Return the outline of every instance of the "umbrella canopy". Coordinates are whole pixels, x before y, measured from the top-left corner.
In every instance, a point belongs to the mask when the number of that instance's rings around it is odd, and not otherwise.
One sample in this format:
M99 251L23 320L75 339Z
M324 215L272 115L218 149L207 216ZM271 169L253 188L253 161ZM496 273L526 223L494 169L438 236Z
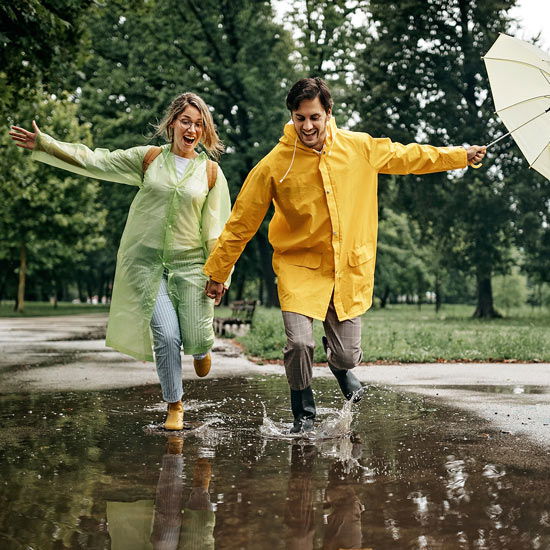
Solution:
M508 128L531 167L550 180L550 56L535 46L502 33L484 57L497 114Z

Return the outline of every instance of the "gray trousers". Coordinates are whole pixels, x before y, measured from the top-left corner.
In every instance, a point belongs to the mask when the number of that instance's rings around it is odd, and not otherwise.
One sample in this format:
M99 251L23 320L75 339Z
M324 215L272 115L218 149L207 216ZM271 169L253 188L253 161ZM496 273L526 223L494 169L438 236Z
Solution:
M313 355L315 343L313 336L313 318L292 312L282 311L287 341L284 351L284 362L287 379L291 389L296 390L301 390L310 386L312 378ZM361 318L357 317L349 320L339 321L331 299L323 325L328 344L327 356L329 365L337 369L351 369L358 365L362 359L361 338Z

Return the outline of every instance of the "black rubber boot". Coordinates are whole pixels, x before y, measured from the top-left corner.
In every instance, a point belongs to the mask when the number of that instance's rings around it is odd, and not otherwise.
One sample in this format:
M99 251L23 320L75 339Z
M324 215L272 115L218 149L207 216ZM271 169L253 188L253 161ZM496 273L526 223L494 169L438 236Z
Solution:
M291 407L294 418L293 426L290 430L290 433L295 433L308 432L314 430L314 422L316 414L316 410L312 388L308 387L302 390L290 390L291 400Z
M349 369L339 369L335 368L329 364L329 368L334 375L345 398L348 401L352 399L355 404L360 401L364 392L364 387L354 374ZM329 351L327 338L323 336L322 339L323 346L328 358Z

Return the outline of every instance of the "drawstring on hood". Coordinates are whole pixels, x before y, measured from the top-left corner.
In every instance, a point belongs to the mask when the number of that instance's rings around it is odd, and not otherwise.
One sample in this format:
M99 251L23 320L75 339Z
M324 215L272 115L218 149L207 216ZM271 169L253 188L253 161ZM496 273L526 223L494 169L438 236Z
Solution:
M279 183L282 183L290 171L294 162L296 152L298 137L297 135L294 142L293 153L292 158L289 166L283 177L279 180Z
M289 122L285 126L284 134L279 141L288 145L292 144L291 143L292 134L294 134L293 152L290 164L282 177L279 181L281 184L286 178L291 170L295 160L296 151L298 146L298 135L294 128L293 122ZM325 147L329 156L331 155L333 146L337 136L335 120L332 116L327 125L327 137L325 143ZM301 144L300 143L300 148L306 150L312 150Z

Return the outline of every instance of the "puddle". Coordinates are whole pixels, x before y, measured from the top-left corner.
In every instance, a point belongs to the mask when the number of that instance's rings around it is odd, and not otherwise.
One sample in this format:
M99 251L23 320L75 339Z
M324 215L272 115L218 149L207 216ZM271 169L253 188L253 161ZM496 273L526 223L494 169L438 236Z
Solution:
M290 438L286 432L290 426L287 384L282 377L250 377L186 382L185 417L191 428L171 435L158 428L163 419L157 386L109 391L0 396L0 549L94 549L130 550L153 549L331 549L346 548L382 550L550 549L550 466L547 453L518 438L493 431L483 421L455 409L437 407L416 396L373 387L358 405L344 405L332 379L316 379L314 383L319 415L316 432L311 438Z

